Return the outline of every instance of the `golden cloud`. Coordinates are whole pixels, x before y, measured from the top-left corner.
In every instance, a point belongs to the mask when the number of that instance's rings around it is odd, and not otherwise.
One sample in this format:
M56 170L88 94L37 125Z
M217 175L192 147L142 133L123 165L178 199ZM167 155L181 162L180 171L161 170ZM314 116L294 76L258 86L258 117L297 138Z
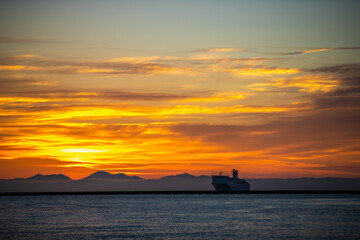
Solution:
M230 72L236 75L240 75L258 77L270 75L288 75L300 73L302 71L299 69L279 68L237 68L239 69L234 68L232 69L225 69L221 71Z
M184 98L180 99L172 100L174 102L221 102L238 100L245 99L248 97L244 95L250 95L248 94L239 93L233 92L220 92L222 93L218 93L212 96L206 97L194 97Z
M290 78L282 78L271 80L270 82L260 83L256 83L249 85L250 88L255 89L263 87L276 87L283 88L294 87L299 89L299 92L304 92L308 93L315 92L329 92L335 90L339 85L341 81L334 79L330 77L319 75L312 75L310 76L302 76Z

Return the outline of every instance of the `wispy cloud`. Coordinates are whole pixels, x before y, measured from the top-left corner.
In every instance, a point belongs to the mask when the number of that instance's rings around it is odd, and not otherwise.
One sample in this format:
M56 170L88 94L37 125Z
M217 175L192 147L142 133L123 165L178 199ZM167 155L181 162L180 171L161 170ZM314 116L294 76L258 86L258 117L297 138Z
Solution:
M192 74L194 73L190 67L174 66L155 61L158 57L142 58L121 58L104 61L97 61L93 62L81 61L57 60L31 55L27 55L27 58L23 55L10 58L0 59L1 61L0 71L31 71L59 73L72 73L95 74L112 74L116 75L121 74Z
M254 76L255 77L271 75L283 75L296 74L301 72L301 70L300 69L282 68L277 68L263 67L257 66L259 67L245 67L233 68L223 69L223 71L228 72L234 73L236 75Z
M236 52L249 52L262 54L279 55L294 55L312 53L328 51L339 50L360 50L360 47L356 46L352 47L333 47L313 48L303 49L298 51L294 51L274 52L265 50L261 50L245 48L229 48L225 47L213 48L208 48L200 49L193 52L203 52L214 53L219 52L217 53Z
M329 48L314 48L305 50L290 52L263 52L263 53L275 55L294 55L303 54L312 53L328 51L337 50L360 50L360 47L333 47Z
M183 57L173 57L169 56L165 57L154 56L144 57L124 57L101 61L87 62L89 61L80 61L58 60L50 59L37 55L22 55L13 57L0 59L0 72L37 72L59 74L91 74L114 75L121 75L125 74L130 75L187 75L191 76L211 72L230 72L236 75L254 76L292 74L299 73L300 69L283 68L266 66L263 63L277 59L275 58L238 58L216 57L205 55L200 56L194 55Z
M47 79L38 78L38 79L10 77L2 78L0 76L0 93L1 105L8 103L19 105L27 103L46 102L78 101L85 102L83 101L102 100L127 101L168 101L178 99L185 99L192 97L188 95L184 95L156 92L131 91L91 89L71 90L59 87L57 81L50 81Z
M250 88L255 89L259 89L272 87L281 88L295 88L299 90L297 91L310 93L313 92L327 92L334 91L339 85L339 81L333 78L321 75L311 75L309 76L301 76L289 78L277 78L273 79L268 82L256 83L249 85Z
M33 107L27 106L27 109L15 108L4 108L0 110L0 115L10 116L13 115L21 115L28 118L36 118L40 121L45 121L79 119L85 120L98 119L106 119L128 117L144 117L152 119L163 119L172 118L176 116L206 115L236 113L274 113L281 112L298 111L302 109L306 109L308 107L296 104L284 105L253 106L239 105L220 107L206 107L195 105L177 105L156 107L129 105L123 105L119 104L115 105L83 105L47 106Z
M197 50L194 52L242 52L247 50L240 48L205 48L203 49Z
M247 93L227 92L220 92L222 93L218 93L211 96L197 97L191 97L180 99L176 99L172 101L176 102L216 102L233 101L237 100L246 99L248 94Z
M353 74L360 75L360 65L359 63L355 63L353 64L348 64L336 65L321 67L308 70L311 72L318 72L329 73L344 74L348 74L346 75Z

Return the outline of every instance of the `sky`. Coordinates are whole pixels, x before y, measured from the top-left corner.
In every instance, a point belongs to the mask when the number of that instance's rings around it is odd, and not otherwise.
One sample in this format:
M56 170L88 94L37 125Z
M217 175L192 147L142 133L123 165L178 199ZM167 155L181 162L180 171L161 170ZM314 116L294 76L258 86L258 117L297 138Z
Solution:
M64 174L74 179L79 179L99 170L143 177L148 179L187 172L194 175L212 175L221 172L229 174L233 168L239 169L239 177L254 178L338 177L360 177L360 58L359 1L325 1L261 0L257 1L213 0L182 1L162 0L101 1L3 0L0 4L0 178L29 177L36 174Z

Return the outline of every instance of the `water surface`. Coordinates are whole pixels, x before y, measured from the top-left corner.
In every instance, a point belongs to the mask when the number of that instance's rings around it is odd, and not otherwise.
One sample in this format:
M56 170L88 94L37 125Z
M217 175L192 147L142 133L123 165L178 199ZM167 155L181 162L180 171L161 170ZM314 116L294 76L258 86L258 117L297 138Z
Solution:
M0 196L0 239L130 239L134 238L141 239L360 239L359 227L360 223L360 195L356 194L260 194L198 195L194 194L178 195L171 194L167 195L77 195L43 196Z

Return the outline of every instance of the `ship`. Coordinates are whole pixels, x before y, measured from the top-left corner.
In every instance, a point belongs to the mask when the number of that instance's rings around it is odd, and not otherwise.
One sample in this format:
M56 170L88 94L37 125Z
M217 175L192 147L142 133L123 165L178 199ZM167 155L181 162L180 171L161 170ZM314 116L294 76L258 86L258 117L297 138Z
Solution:
M244 179L240 179L238 176L238 170L234 169L233 170L233 177L225 176L224 177L220 171L220 175L213 175L212 178L212 184L215 189L215 191L249 191L250 189L250 184Z

